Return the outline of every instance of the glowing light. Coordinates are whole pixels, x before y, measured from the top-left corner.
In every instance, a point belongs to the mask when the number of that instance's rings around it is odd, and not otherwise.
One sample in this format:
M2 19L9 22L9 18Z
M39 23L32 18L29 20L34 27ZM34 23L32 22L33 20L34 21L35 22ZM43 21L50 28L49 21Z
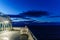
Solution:
M3 40L9 40L8 37L4 37Z
M4 23L9 23L9 21L4 21Z

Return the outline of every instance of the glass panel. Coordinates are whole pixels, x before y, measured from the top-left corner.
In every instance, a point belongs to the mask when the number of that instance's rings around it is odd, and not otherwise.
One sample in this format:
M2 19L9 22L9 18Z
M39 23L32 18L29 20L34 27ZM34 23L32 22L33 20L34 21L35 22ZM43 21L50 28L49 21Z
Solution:
M0 24L0 29L1 27L1 22Z
M3 31L4 30L4 26L3 23L0 23L0 31Z
M4 24L4 30L11 30L11 26L9 22L8 24Z
M5 24L5 28L9 28L9 24Z
M0 22L0 32L2 29L2 24Z

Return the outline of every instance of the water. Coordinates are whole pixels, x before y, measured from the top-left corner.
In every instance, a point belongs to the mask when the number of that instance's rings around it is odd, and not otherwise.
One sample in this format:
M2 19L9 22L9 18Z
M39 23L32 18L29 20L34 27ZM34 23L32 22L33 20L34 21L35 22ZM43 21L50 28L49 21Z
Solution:
M58 39L60 39L60 27L58 26L52 26L54 27L50 26L37 26L29 28L31 29L31 30L38 39L39 40L50 40L48 39L52 40L53 38L53 40Z

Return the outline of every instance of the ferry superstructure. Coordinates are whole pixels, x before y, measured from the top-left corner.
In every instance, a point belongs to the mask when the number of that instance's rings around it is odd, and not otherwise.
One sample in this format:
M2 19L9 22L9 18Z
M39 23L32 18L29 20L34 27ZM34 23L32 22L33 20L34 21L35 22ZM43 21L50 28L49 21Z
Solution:
M0 40L37 40L37 39L29 29L27 26L23 27L12 27L11 21L9 16L4 15L0 15Z

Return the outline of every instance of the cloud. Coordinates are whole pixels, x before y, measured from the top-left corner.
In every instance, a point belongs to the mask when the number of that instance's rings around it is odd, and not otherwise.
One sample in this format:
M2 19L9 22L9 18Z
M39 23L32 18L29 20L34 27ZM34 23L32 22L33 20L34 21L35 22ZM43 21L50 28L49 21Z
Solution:
M19 15L25 17L25 16L32 17L36 17L47 16L49 15L48 12L44 11L30 11L22 13Z

